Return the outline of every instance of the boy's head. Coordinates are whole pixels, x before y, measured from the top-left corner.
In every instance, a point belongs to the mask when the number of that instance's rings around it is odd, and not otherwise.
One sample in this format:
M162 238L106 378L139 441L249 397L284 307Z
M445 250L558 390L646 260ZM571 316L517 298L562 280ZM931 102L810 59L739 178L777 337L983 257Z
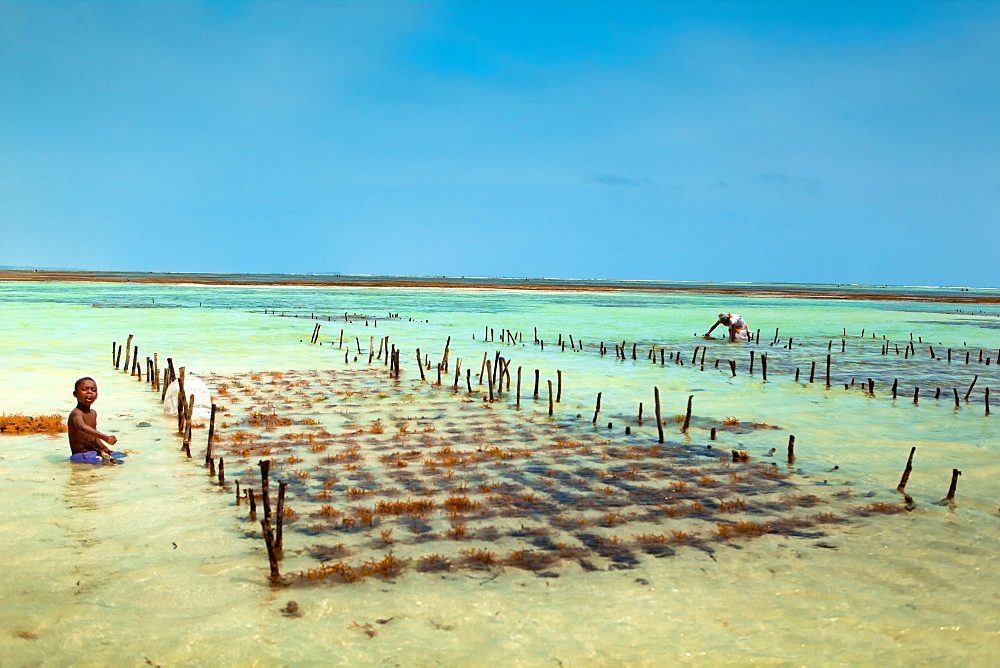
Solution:
M84 377L77 380L74 385L73 395L79 403L89 406L95 402L98 395L96 381L89 377Z
M81 384L87 381L94 383L96 388L96 382L93 378L89 377L83 377L79 379L74 383L74 392L80 388Z

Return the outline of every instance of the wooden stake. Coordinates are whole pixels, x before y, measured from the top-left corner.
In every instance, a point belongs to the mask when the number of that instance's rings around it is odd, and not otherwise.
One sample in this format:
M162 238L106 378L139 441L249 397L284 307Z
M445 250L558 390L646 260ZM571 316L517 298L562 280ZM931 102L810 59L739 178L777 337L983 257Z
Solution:
M535 377L534 386L533 397L536 401L538 399L539 385L540 373L539 369L534 370Z
M282 529L283 531L283 520L285 497L287 486L287 482L281 481L279 485L276 520L275 545L278 558L282 558L283 540Z
M916 446L912 447L903 473L897 488L898 491L903 492L904 490L912 470L912 464Z
M789 435L787 450L787 460L788 464L793 464L795 460L794 448L795 440L795 435Z
M425 377L422 363L421 362L421 358L420 349L418 348L416 349L417 365L418 369L420 373L421 380L424 381ZM440 366L439 368L439 376L440 374Z
M968 401L972 391L978 379L978 375L975 375L974 378L965 395L964 400Z
M599 392L597 395L595 411L592 423L596 425L596 424L600 410L602 393Z
M561 403L562 381L562 375L561 370L557 370L557 388L556 403Z
M130 334L127 338L127 341L125 345L125 362L122 368L123 371L129 371L130 354L131 350L133 337L134 335Z
M275 548L273 532L269 521L266 519L260 521L267 550L270 569L270 578L274 583L280 579L280 572L278 566L278 561Z
M220 457L218 467L218 483L222 486L224 483L225 478L224 471L224 461L223 457Z
M554 408L553 403L552 380L547 380L548 390L548 400L549 406L548 415L551 417L553 414L553 410Z
M661 414L661 407L660 396L658 388L654 386L655 416L658 433L658 443L664 443L663 424Z
M217 406L213 403L211 407L210 423L208 432L206 458L205 463L207 467L213 461L213 445L216 413L217 411Z
M692 410L693 395L689 395L684 423L683 422L682 432L687 433L689 428Z
M265 520L270 520L271 516L271 511L269 495L269 475L271 460L259 460L258 464L261 472L261 499L264 510Z
M522 367L518 365L517 372L516 395L516 406L519 410L520 407L521 389L522 371Z
M189 400L185 408L184 447L187 454L190 458L190 445L192 437L192 418L194 402L194 394L188 395Z
M963 473L957 469L953 469L952 473L952 477L948 493L947 492L946 500L950 501L954 500L957 484L958 477Z
M489 393L489 401L492 402L494 401L494 382L492 368L492 363L488 359L485 363L486 367L486 371L488 383Z
M830 378L831 354L828 354L826 360L826 388L830 388L831 385Z

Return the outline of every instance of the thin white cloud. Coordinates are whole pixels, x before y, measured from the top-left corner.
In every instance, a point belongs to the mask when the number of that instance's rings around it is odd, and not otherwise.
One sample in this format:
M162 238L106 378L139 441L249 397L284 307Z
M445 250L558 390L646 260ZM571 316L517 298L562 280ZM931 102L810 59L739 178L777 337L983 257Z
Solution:
M602 173L591 175L590 180L603 185L612 186L637 187L644 187L654 185L653 181L645 177L632 178L614 173Z

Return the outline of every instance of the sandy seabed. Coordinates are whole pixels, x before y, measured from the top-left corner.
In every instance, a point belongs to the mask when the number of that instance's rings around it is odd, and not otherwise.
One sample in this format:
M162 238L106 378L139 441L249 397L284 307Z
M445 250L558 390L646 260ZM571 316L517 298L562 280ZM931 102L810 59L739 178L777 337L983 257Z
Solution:
M85 374L98 379L100 423L130 455L121 467L70 465L64 436L2 437L0 488L5 499L0 648L5 664L306 665L324 664L493 665L952 663L990 664L1000 641L996 416L985 416L984 389L997 386L996 310L986 293L978 314L956 299L818 300L748 288L732 295L694 291L519 291L497 284L484 291L389 285L300 291L285 286L88 282L0 282L0 314L7 330L0 357L5 382L0 413L68 413L72 381ZM140 353L204 378L218 407L213 460L224 458L224 478L204 467L207 425L194 427L190 458L182 451L175 418L162 415L158 391L112 366L112 345L131 335ZM271 504L286 483L280 578L271 579L261 525L235 484L261 498L260 460L271 460ZM750 346L694 339L720 310L738 311L768 332ZM490 385L483 358L509 361L510 383ZM912 446L917 448L905 496L894 490ZM956 468L962 471L953 503L940 505ZM400 349L400 377L392 375L385 351ZM654 387L661 397L662 444L654 415ZM448 366L437 385L437 369L450 336ZM833 359L832 386L825 386L826 355ZM560 395L549 416L548 381ZM794 462L786 457L789 435L796 436ZM683 430L688 397L693 397L690 425ZM415 364L417 347L424 360L424 380Z

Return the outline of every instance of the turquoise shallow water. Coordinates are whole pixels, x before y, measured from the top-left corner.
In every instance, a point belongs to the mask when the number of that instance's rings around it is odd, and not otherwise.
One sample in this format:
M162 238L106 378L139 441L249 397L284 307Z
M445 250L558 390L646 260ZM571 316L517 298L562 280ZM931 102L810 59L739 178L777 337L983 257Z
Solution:
M318 663L575 664L923 662L937 660L989 663L1000 635L998 592L997 415L985 416L984 389L997 387L998 308L936 303L721 297L677 294L576 293L378 288L352 289L0 283L3 336L1 413L68 413L73 379L88 374L98 379L100 425L132 453L125 467L91 469L68 464L65 437L3 437L0 488L8 502L4 530L0 651L16 665L81 663L300 664ZM293 378L366 369L370 338L386 336L402 351L403 380L371 379L382 400L331 396L329 409L274 402L268 407L299 418L314 413L329 431L407 412L429 415L420 426L453 424L456 444L487 438L512 448L520 425L557 426L616 448L655 443L653 388L659 388L667 419L665 445L702 467L712 424L721 429L717 450L743 449L755 462L779 465L790 494L816 494L820 507L850 521L790 533L677 547L669 558L640 554L632 568L611 569L612 561L594 557L592 572L567 559L551 566L552 578L518 567L427 573L411 567L392 579L302 588L271 588L262 540L241 506L180 452L174 421L161 415L158 395L111 367L111 344L133 334L143 356L155 351L218 385L228 378L278 370ZM450 335L450 356L477 375L483 357L500 353L529 378L537 368L543 381L563 377L562 400L549 424L546 403L522 391L522 412L512 411L510 394L485 414L463 412L462 396L421 384L412 360L417 347L436 364ZM286 571L317 566L307 547L346 540L355 563L382 553L365 533L308 535L293 523L286 539ZM762 341L747 346L698 339L720 310L740 312ZM877 502L901 504L894 489L912 446L918 449L907 490L916 505L909 513L858 516L850 509ZM711 531L720 517L688 518L659 530ZM686 435L668 419L681 412L693 395L694 428ZM946 494L953 467L962 470L954 507L934 505ZM722 430L728 416L778 428ZM231 477L249 476L256 459L226 463ZM795 435L797 460L791 470L782 456L789 433ZM363 353L345 365L340 330ZM593 534L626 538L634 531L592 524ZM978 376L971 399L954 408L953 388L963 394ZM315 315L323 318L319 345L309 345ZM523 333L518 344L500 343L500 329ZM585 344L583 351L560 350L559 336ZM418 559L418 547L396 543L394 553ZM701 345L707 346L705 370L690 361ZM280 611L290 598L299 602L301 618ZM603 396L599 425L590 425L598 391ZM647 357L651 345L666 351L664 365ZM813 361L817 383L793 382L796 367L804 382ZM329 502L346 512L354 503L340 494ZM761 380L760 354L768 353L768 381ZM614 343L626 342L626 360L615 359ZM874 398L860 390L869 377L876 382ZM826 354L831 354L831 388L825 388ZM522 546L509 536L497 542L504 550ZM311 503L303 498L289 503L304 513ZM899 398L888 396L893 379L899 379ZM635 419L641 401L647 417L642 426ZM902 353L913 334L915 356ZM427 552L450 549L439 540ZM248 410L252 399L228 407ZM535 327L545 347L532 343ZM553 460L552 468L578 466Z

